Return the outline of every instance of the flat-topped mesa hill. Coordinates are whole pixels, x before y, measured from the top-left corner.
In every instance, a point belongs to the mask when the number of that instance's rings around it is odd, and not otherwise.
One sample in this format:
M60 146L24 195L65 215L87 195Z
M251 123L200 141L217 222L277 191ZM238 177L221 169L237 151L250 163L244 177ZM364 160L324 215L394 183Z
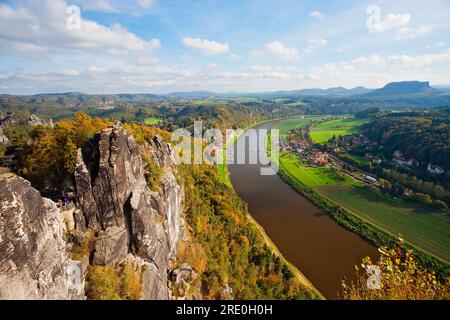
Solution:
M410 95L423 94L434 94L442 92L437 89L431 87L429 82L411 81L404 81L400 82L393 82L389 83L382 88L374 90L363 95L369 97L394 96Z
M184 237L184 222L182 217L184 192L176 180L176 168L173 164L171 148L156 136L146 150L161 169L158 191L153 191L148 187L140 148L132 137L119 124L107 128L97 135L83 148L79 149L74 177L79 208L64 212L50 200L42 197L27 180L10 173L3 173L0 178L0 299L83 299L89 280L87 275L89 268L122 266L138 275L141 299L170 299L168 276L171 262L175 257L179 240ZM68 270L81 269L81 278L74 284L68 281ZM69 238L79 247L75 258L68 249ZM184 266L183 272L193 272L188 266Z

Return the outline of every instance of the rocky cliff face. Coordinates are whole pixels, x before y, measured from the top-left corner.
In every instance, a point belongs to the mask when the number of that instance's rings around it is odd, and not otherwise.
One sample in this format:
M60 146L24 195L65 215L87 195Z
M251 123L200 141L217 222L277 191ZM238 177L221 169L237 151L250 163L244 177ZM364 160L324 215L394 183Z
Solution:
M1 127L0 128L0 144L7 144L9 141L9 139L5 136Z
M64 223L60 211L52 201L41 197L38 191L31 187L29 182L13 174L5 173L0 176L0 299L78 299L84 297L84 282L79 272L79 262L71 260L66 250L66 244L63 238Z
M142 299L171 299L168 275L171 268L171 262L175 257L179 240L184 238L184 225L182 217L184 193L177 181L171 148L157 137L145 146L140 146L119 124L108 128L97 134L90 144L78 151L77 163L74 177L78 202L76 210L61 212L52 201L41 197L38 191L32 188L29 182L12 174L3 174L0 179L0 299L71 299L84 298L84 279L87 265L106 266L117 266L125 261L132 264L140 270ZM70 259L69 248L65 240L70 233L81 239L89 228L95 235L92 249L81 263ZM152 191L147 185L142 153L152 158L161 170L158 191ZM73 275L78 269L82 278L72 283Z
M128 135L119 124L106 129L96 136L91 145L79 151L75 175L77 194L85 222L82 228L91 228L96 235L95 247L91 263L95 265L115 265L126 259L133 259L142 267L143 299L168 299L169 295L167 274L170 267L170 260L175 257L177 245L183 225L182 214L183 191L177 182L174 174L176 169L173 165L171 149L155 136L152 145L147 147L155 161L161 166L163 174L160 180L161 187L159 192L151 191L146 183L144 167L141 157L142 152L132 136Z

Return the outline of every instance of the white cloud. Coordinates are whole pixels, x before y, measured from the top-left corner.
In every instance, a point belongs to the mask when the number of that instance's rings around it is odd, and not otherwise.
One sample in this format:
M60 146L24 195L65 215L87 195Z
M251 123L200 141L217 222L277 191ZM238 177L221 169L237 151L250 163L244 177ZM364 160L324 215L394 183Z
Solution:
M12 51L16 52L27 53L45 53L49 51L44 47L30 43L23 42L17 41L4 40L0 40L0 52L4 52L7 53Z
M264 49L268 52L275 55L280 58L286 60L295 60L299 58L300 57L299 52L296 48L292 47L286 47L282 42L278 41L274 41L270 43L269 43L264 46Z
M154 0L137 0L138 5L144 8L149 8L154 4Z
M95 66L92 66L87 69L87 73L91 75L98 75L106 72L107 70L104 68L99 67Z
M64 69L60 70L57 74L58 74L62 76L68 76L66 77L75 76L79 76L80 74L80 72L76 70L72 69Z
M436 46L439 47L445 47L446 45L446 43L444 42L440 42L436 43Z
M394 68L403 68L415 70L435 64L441 63L445 63L450 61L450 48L438 53L417 55L416 56L403 54L401 55L392 55L382 56L377 54L373 54L369 56L364 57L360 57L346 62L342 62L341 64L351 65L355 67L368 66L373 66L387 68L389 69Z
M326 16L325 15L323 12L316 10L317 11L313 11L309 13L310 16L315 18L322 19Z
M326 39L320 38L316 39L310 38L312 39L308 39L307 44L305 51L306 52L310 53L321 47L326 46L328 42Z
M370 29L369 29L371 33L380 33L385 32L389 30L401 27L409 23L411 19L411 15L409 13L403 14L394 14L390 13L392 14L388 14L385 20L378 23L373 24Z
M395 39L397 40L412 39L429 33L433 30L433 26L428 25L424 25L417 28L404 27L397 30Z
M227 56L227 59L231 61L235 61L240 59L240 56L236 54L231 54Z
M148 54L152 50L160 47L159 39L143 40L118 24L107 27L91 20L81 19L81 29L68 29L67 24L67 4L62 0L53 0L42 2L30 2L30 7L20 7L15 9L0 3L0 40L7 41L14 41L18 50L26 48L36 50L40 47L50 51L54 49L59 52L63 49L68 50L81 49L86 52L93 51L100 53L110 53L116 56L118 52L126 53L141 53Z
M28 70L19 72L12 72L0 78L0 87L4 92L22 93L80 91L90 93L126 92L134 93L145 92L162 92L196 90L210 90L215 92L292 90L301 88L342 86L353 87L360 85L373 88L381 86L391 81L399 81L407 79L429 80L433 83L447 83L450 72L450 48L440 52L423 55L383 55L375 54L344 61L313 66L302 69L291 64L284 67L277 67L270 65L254 65L225 70L206 64L198 67L186 66L143 65L138 62L118 65L106 65L96 64L86 68L77 70L67 69L41 72Z
M205 39L195 38L190 37L186 37L182 39L183 44L188 47L193 48L208 54L223 54L229 52L229 45L226 43L220 43L218 42Z

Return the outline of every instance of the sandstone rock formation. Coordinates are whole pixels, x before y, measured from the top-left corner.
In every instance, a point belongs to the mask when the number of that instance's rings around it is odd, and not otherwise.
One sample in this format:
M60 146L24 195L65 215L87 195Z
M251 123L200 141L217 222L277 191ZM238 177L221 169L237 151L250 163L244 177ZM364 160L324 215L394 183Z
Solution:
M170 267L170 261L175 255L183 223L181 216L182 211L183 193L175 178L171 149L157 137L148 148L164 171L160 181L162 189L158 192L151 191L147 185L140 149L132 136L128 135L120 125L115 125L104 130L95 137L91 145L79 151L75 175L77 195L85 221L85 227L92 229L96 234L95 248L92 263L96 265L114 265L131 256L141 266L145 266L142 281L144 285L143 299L168 299L169 295L167 273Z
M184 193L176 178L177 170L174 164L171 148L157 137L145 146L139 146L132 136L128 135L121 125L117 124L106 129L95 136L91 143L79 150L74 176L78 207L59 209L52 200L44 198L25 180L11 173L0 173L0 299L83 299L87 264L102 266L116 266L124 262L131 263L141 271L141 299L171 299L168 276L172 261L175 257L179 240L184 238L184 225L182 217ZM161 169L158 191L152 191L147 185L142 153L152 158ZM77 262L70 258L70 250L75 243L81 244L88 228L94 236L93 248Z
M84 282L78 262L71 260L66 250L66 244L63 238L64 222L59 208L50 200L41 197L38 191L31 187L29 182L13 174L5 173L0 175L0 299L80 299L84 297Z
M6 144L10 141L9 140L4 134L2 129L1 128L0 126L0 144Z

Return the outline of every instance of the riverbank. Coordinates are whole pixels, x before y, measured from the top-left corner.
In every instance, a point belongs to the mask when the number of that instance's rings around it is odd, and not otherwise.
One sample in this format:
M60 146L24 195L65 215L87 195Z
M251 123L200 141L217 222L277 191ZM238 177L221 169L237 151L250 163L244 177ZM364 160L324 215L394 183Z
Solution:
M271 252L275 254L285 264L289 267L291 271L295 276L295 277L299 282L301 284L315 293L316 296L323 300L326 298L323 295L300 270L287 260L267 234L263 227L262 227L253 217L249 212L248 216L251 223L258 229L262 236L266 245L267 245Z
M249 212L248 214L249 222L257 229L262 237L264 242L272 253L276 255L290 270L299 284L310 290L320 299L325 299L325 297L299 269L286 259L279 249L268 235L265 230ZM234 136L232 140L226 142L224 150L222 150L223 164L218 164L217 167L218 172L221 183L229 187L235 192L230 178L230 174L227 163L227 159L228 149L236 143L240 136ZM248 128L244 129L244 133L247 129L266 123L278 121L290 118L281 118L279 119L273 119L259 122L254 124Z
M273 242L288 262L302 273L327 299L338 299L342 293L342 282L343 278L353 281L355 277L354 266L359 263L363 257L369 256L375 260L378 256L376 248L372 246L358 236L339 225L330 217L307 199L302 197L277 175L262 176L260 170L265 165L257 164L250 164L244 165L230 164L229 169L233 186L236 192L248 205L248 211L251 215L264 230L268 238L267 242ZM275 120L255 127L256 130L263 129L269 130L280 121ZM308 116L297 116L298 120L308 118ZM245 139L242 135L239 139Z
M346 187L342 186L338 191L327 195L325 191L332 191L344 183L348 185L347 181L341 183L336 181L329 183L329 181L323 182L321 178L322 171L314 169L309 169L309 172L315 170L318 185L309 183L304 180L308 177L303 174L299 174L299 172L307 172L308 169L303 170L298 169L299 164L295 165L291 165L286 160L287 155L292 153L286 153L280 157L280 167L279 176L299 193L326 212L338 223L353 232L370 241L377 246L381 246L395 244L398 239L398 235L391 232L360 215L352 210L345 204L337 202L329 197L346 195L356 187L352 185ZM406 241L407 245L416 252L416 255L424 265L434 270L445 278L449 273L448 263L433 254ZM402 213L398 206L391 207L386 204L386 219L395 219L403 221L402 218L409 222L406 216L401 216ZM384 202L377 202L376 210L372 213L378 214L383 209ZM368 202L361 205L368 211ZM353 202L361 199L353 197ZM364 189L364 186L359 186L359 189ZM417 227L424 227L423 224ZM296 157L293 153L291 157Z

